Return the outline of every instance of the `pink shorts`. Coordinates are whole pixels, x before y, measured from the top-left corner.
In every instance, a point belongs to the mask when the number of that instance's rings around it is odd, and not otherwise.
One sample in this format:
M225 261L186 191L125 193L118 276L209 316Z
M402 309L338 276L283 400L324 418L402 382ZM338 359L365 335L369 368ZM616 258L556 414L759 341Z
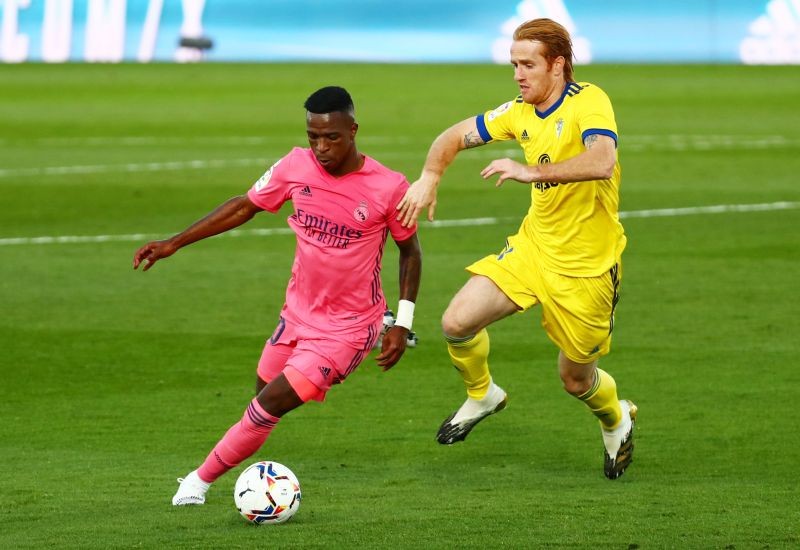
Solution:
M272 336L266 343L259 362L257 372L262 381L269 382L282 373L303 402L310 400L323 401L328 390L335 384L341 383L363 360L370 352L380 332L382 320L364 329L362 333L344 337L336 335L326 336L292 324L281 318Z

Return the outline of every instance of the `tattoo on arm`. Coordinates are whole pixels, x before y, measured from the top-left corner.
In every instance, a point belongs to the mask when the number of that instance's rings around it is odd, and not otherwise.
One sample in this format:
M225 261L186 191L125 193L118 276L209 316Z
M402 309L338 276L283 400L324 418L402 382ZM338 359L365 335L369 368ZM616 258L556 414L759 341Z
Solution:
M485 143L481 137L473 131L471 131L464 135L464 144L465 148L471 148L482 145Z
M585 149L590 150L595 143L596 143L598 139L598 135L597 134L593 134L588 136L587 136L584 142Z

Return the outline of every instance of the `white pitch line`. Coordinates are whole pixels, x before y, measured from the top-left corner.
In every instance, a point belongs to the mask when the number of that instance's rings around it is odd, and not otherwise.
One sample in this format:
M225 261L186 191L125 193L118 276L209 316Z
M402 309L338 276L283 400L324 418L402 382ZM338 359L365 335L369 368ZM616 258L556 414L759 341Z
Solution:
M639 135L621 136L621 150L636 153L647 151L701 151L747 149L792 148L800 147L800 140L778 135L713 135L667 134L663 135ZM157 162L10 168L0 169L0 179L19 177L53 176L77 174L122 173L212 169L242 166L266 166L271 163L263 158L240 158L234 159L196 160ZM258 145L286 143L287 139L270 136L217 136L199 137L120 136L114 137L60 138L42 138L30 141L35 144L48 145L89 145L95 147L104 145L127 146L148 146L189 144ZM410 139L400 136L368 136L360 139L361 143L371 144L376 147L401 145L410 143ZM468 155L480 158L493 158L501 156L517 156L521 154L518 148L489 148L469 151ZM423 152L393 149L370 155L376 158L415 158L424 156ZM15 145L18 141L5 139L0 141L4 145ZM19 141L23 145L29 142Z
M792 210L800 208L800 202L781 201L769 203L718 205L677 208L654 209L620 212L620 218L649 218L728 213ZM39 244L62 244L120 242L141 242L168 237L164 234L139 233L132 234L81 236L50 236L28 237L0 238L0 246ZM483 217L477 218L425 221L418 223L423 228L440 228L495 225L521 221L520 217ZM289 235L294 232L289 228L268 228L233 230L219 236L235 237Z
M304 139L304 132L300 131L296 136L257 135L243 136L224 136L220 135L202 136L91 136L20 138L0 138L0 146L48 146L52 147L99 146L130 147L164 145L269 145L292 144L298 139ZM645 144L653 146L683 144L696 144L713 145L725 147L762 145L783 146L798 145L798 140L777 134L747 135L743 134L623 134L619 137L627 144ZM365 144L384 145L393 145L413 143L417 141L410 136L396 135L372 135L359 136L358 141Z
M239 166L252 166L256 165L269 166L271 162L262 158L242 159L190 160L184 161L155 162L102 165L80 165L68 166L10 169L0 169L0 178L28 176L40 176L74 174L88 174L126 172L154 172L193 169L225 168Z
M250 136L112 136L72 137L47 137L27 139L23 138L0 138L0 145L20 146L41 145L56 147L95 146L125 146L129 147L163 145L253 145L286 144L293 146L297 139L305 139L305 130L301 130L295 137L289 135L285 136L264 135ZM373 144L403 144L413 142L410 136L370 135L357 138L359 142Z
M233 167L261 166L266 170L277 158L270 160L262 158L220 159L203 159L180 161L115 164L83 165L0 169L0 179L5 178L66 175L77 174L124 173L159 172L164 171L215 169ZM496 149L477 151L466 153L470 156L482 158L492 158L500 156L521 156L521 151L517 149ZM421 154L399 151L390 151L371 156L379 160L389 158L405 158L420 157Z
M656 209L620 212L620 218L643 218L662 217L681 216L703 214L713 214L735 212L752 212L765 211L788 210L800 208L800 202L784 201L778 202L749 204L717 205L676 208Z

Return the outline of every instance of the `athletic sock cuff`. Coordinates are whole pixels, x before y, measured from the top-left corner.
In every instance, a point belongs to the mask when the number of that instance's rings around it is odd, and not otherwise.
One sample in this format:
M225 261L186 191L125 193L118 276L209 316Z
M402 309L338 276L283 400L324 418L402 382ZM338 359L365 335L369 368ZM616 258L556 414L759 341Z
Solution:
M601 379L599 374L595 368L593 383L591 387L585 392L576 397L580 400L585 401L593 397L598 390L600 386Z
M276 417L267 412L260 404L255 397L251 402L247 409L246 415L250 421L257 425L270 428L274 426L281 418Z
M475 338L475 334L464 337L455 337L444 334L444 337L447 343L453 345L459 345L468 343Z

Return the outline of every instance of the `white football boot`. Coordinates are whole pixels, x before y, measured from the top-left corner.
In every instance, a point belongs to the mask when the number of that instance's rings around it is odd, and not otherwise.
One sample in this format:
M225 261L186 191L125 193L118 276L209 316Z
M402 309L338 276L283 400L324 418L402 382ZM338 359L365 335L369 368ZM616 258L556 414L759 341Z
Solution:
M200 478L195 470L186 475L186 477L177 479L180 485L176 493L173 497L172 502L173 506L197 505L201 505L205 503L205 496L211 484L205 482Z
M621 476L632 461L634 448L633 439L635 422L638 409L636 405L629 400L620 400L620 406L622 410L622 419L619 425L613 430L608 430L601 428L605 450L604 461L604 474L609 479L616 479Z
M440 444L449 445L464 440L473 428L484 418L505 408L507 401L507 395L505 391L491 381L486 395L479 400L468 397L459 409L444 421L437 432L436 439Z

